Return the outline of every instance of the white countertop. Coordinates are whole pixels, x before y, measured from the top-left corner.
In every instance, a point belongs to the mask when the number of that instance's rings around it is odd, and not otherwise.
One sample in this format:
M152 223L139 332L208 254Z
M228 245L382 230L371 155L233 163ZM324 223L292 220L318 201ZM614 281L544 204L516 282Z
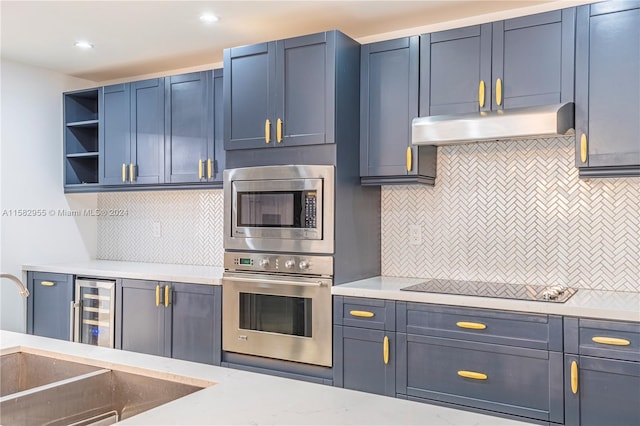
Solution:
M23 271L63 273L89 277L104 278L122 278L172 282L217 285L221 285L221 279L224 268L220 267L193 265L148 263L100 260L46 264L39 264L23 265Z
M603 291L580 289L568 300L564 303L558 303L469 296L453 295L406 291L401 291L402 288L426 281L426 278L407 278L380 276L332 287L332 294L336 295L426 303L505 310L592 318L640 322L640 293Z
M20 349L29 352L128 372L190 383L214 382L212 386L138 415L118 423L125 425L208 425L212 424L279 425L455 425L528 425L522 422L356 391L231 369L117 350L5 331L0 331L0 353L10 353Z

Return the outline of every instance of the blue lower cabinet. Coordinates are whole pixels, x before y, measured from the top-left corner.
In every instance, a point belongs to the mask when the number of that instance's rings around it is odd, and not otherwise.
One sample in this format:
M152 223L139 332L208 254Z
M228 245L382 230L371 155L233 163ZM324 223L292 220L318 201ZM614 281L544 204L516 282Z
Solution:
M485 410L534 419L561 423L563 419L562 353L500 345L471 342L459 340L401 333L397 333L397 392L402 395Z
M73 275L37 272L28 272L27 285L30 295L27 299L27 333L45 337L67 340L72 340L71 332L72 308L74 288Z
M125 350L186 360L203 363L219 365L221 356L221 287L217 286L124 279L118 280L116 304L116 347Z
M395 333L378 330L352 327L334 326L334 386L384 395L395 396L396 392L395 379L396 372L395 353Z
M565 406L566 414L565 419L566 425L598 426L603 425L635 426L640 425L640 363L619 360L573 355L565 355Z
M221 353L221 287L219 286L173 283L171 299L172 319L172 330L171 357L179 359L215 365L220 365Z

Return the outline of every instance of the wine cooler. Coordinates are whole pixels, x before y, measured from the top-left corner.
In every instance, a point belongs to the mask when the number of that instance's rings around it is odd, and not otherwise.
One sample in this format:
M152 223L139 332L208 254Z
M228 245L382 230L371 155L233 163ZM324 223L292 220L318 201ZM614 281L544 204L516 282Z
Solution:
M74 341L87 344L114 348L115 339L115 281L88 279L76 279L74 311Z

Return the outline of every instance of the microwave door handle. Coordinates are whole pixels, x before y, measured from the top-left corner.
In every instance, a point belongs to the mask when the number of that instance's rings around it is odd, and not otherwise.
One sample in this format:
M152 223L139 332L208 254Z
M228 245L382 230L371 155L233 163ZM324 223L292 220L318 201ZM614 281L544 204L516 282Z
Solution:
M227 277L223 277L223 281L225 280L239 282L250 282L263 283L283 285L290 285L312 287L321 287L327 285L324 283L319 281L313 282L287 281L281 280L267 279L243 278Z

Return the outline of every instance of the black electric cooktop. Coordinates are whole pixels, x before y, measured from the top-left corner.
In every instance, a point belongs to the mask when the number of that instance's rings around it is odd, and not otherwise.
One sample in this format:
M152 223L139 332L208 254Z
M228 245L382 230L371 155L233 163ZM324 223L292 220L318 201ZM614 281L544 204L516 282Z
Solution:
M578 290L559 285L555 286L521 285L472 281L459 281L440 279L432 279L421 283L403 288L400 290L434 293L498 298L563 303L571 297Z

